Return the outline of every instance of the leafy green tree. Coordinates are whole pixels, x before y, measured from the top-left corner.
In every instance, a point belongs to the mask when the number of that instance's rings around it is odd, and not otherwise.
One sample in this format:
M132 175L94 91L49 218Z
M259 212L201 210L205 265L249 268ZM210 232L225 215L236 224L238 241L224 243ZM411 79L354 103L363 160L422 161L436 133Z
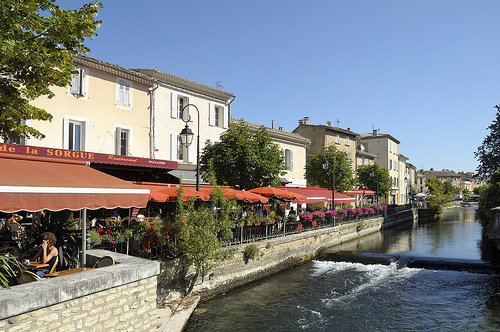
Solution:
M195 199L185 202L178 200L175 218L174 227L176 233L177 249L186 255L189 261L194 267L196 272L189 288L188 293L192 291L195 282L199 275L204 276L219 263L232 257L234 250L222 247L232 238L232 232L231 227L234 223L235 211L238 211L235 200L230 200L224 199L223 194L220 188L215 183L212 187L212 197L210 203L198 203Z
M343 192L352 188L355 182L353 178L352 163L348 156L347 152L337 150L335 146L332 145L319 151L308 159L306 166L306 179L311 185L332 189L333 167L335 170L335 191L339 192ZM323 170L323 163L325 159L328 161L328 166L327 170Z
M237 125L232 125L226 132L221 135L219 143L214 143L207 141L200 158L200 169L202 176L206 179L210 171L210 166L214 170L217 180L217 184L234 186L237 185L242 189L250 189L262 186L278 186L282 184L280 178L284 173L285 166L283 153L278 146L272 142L266 129L262 126L254 135L249 131L248 126L242 124Z
M97 30L101 21L96 20L97 10L103 6L95 1L85 5L79 10L62 10L51 0L1 0L0 5L0 136L5 139L12 136L41 138L45 136L34 128L22 124L21 120L51 120L52 116L44 110L30 105L30 101L46 94L50 99L54 94L50 91L49 86L69 86L75 67L73 57L80 52L86 53L90 50L83 45L85 38L96 36L95 30Z
M376 164L372 165L362 165L358 166L357 173L358 179L360 184L365 188L370 190L377 191L377 173L378 175L378 188L379 196L386 196L390 194L392 186L392 180L390 176L387 168L383 168Z
M490 209L500 206L500 169L491 173L491 177L489 183L479 187L479 194L480 196L479 201L478 208L476 212L479 219L484 228L488 232L491 227L491 216Z
M474 152L474 157L478 160L479 164L477 168L477 175L484 177L489 177L491 173L499 169L500 169L500 105L493 106L497 110L496 114L496 118L491 125L486 128L491 131L485 138L481 146L479 146L477 152Z
M444 183L437 179L427 179L426 182L430 195L428 196L429 204L428 206L429 210L429 215L431 218L441 214L443 206L448 202L452 201L454 197L454 192L456 188L452 186L450 181Z

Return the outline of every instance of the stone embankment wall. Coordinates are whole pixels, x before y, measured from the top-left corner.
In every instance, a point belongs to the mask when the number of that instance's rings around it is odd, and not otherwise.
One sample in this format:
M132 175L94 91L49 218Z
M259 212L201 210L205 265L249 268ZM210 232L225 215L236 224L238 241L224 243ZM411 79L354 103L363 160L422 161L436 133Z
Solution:
M232 247L235 251L233 258L223 263L209 273L204 279L198 278L193 289L193 293L206 298L226 291L304 263L311 260L323 249L349 241L377 232L384 228L411 221L417 218L417 211L410 210L402 213L399 218L395 218L389 223L384 223L384 217L374 218L360 222L356 222L289 235ZM162 272L159 278L158 288L159 294L159 303L166 302L172 299L184 296L187 285L183 278L188 269L179 260L162 261ZM245 261L243 253L248 245L256 245L258 254L252 259ZM165 278L164 269L168 270L169 276ZM171 274L174 269L179 274Z
M12 289L0 289L0 331L108 331L155 331L157 320L157 276L160 270L158 262L151 261L101 250L89 250L87 257L90 267L99 257L110 255L116 260L116 265L12 287Z

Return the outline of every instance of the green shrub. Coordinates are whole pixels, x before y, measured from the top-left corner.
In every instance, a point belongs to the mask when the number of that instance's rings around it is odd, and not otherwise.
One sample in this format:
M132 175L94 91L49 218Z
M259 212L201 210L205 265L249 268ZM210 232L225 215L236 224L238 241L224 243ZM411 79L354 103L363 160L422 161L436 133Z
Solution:
M243 256L245 263L248 263L248 261L255 258L258 252L258 249L256 244L250 244L245 247L243 251Z

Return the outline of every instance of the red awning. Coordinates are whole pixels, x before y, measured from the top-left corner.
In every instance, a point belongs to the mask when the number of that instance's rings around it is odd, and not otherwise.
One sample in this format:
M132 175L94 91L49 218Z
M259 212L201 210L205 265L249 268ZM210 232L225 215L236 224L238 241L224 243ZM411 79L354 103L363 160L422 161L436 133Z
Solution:
M376 195L376 192L375 192L371 190L352 190L345 192L349 195Z
M55 211L66 209L72 210L105 208L110 209L116 208L145 207L148 201L150 192L145 188L139 189L130 183L98 171L86 166L84 162L65 163L37 160L31 157L31 160L18 156L10 158L2 154L0 158L0 211L9 212L24 210L32 212L44 209Z
M327 202L331 202L332 192L331 190L324 188L300 187L288 187L284 186L279 188L285 190L292 192L305 196L307 200L295 200L294 203L306 203ZM349 203L355 203L356 199L352 197L336 192L334 197L336 204Z

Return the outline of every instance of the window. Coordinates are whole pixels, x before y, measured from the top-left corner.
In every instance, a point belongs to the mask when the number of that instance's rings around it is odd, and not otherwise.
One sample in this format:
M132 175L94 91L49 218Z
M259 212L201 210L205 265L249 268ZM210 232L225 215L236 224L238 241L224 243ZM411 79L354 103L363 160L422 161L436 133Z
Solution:
M63 148L68 150L83 151L88 151L90 144L90 122L85 118L75 116L71 116L65 115L63 122Z
M70 92L75 95L80 96L85 96L86 92L86 74L85 69L81 68L76 69L77 73L72 78Z
M188 104L186 103L185 102L185 98L183 97L178 97L177 102L177 118L182 119L184 119L183 114L184 106Z
M119 81L118 92L118 105L121 106L130 107L130 84L127 83L122 81Z
M346 136L345 141L345 145L348 146L350 145L350 141L348 136Z
M80 151L84 150L83 147L84 135L84 123L76 121L71 121L70 119L69 124L69 130L68 134L69 139L68 144L68 150Z
M116 148L115 151L116 154L125 156L127 155L131 155L130 150L130 144L131 138L130 129L123 128L119 127L117 127L115 131Z
M289 149L284 149L285 162L285 166L287 171L292 171L293 169L293 151Z
M223 106L214 104L215 103L210 103L209 106L209 125L212 126L222 128L227 128L227 119L228 115L226 110Z
M216 106L214 108L214 116L215 126L219 128L222 121L220 121L220 116L221 118L222 113L220 109L220 107Z
M180 161L184 162L188 162L188 148L183 145L182 142L181 137L179 136L177 136L177 160Z
M336 142L336 144L340 144L340 137L337 133L336 138L335 144Z

